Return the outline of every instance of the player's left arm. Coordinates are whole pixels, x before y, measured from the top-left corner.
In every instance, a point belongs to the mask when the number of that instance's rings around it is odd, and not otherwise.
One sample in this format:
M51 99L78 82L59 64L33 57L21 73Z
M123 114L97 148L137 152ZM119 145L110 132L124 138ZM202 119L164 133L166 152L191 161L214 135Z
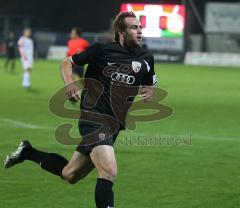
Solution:
M150 101L152 99L153 95L153 86L149 86L145 85L146 86L141 86L140 91L140 95L143 101L146 102Z
M154 86L157 82L156 77L154 70L154 59L152 55L149 61L150 62L145 62L145 63L147 67L147 71L148 71L145 75L143 79L142 84L140 88L140 95L143 101L146 102L150 101L152 99L154 91Z

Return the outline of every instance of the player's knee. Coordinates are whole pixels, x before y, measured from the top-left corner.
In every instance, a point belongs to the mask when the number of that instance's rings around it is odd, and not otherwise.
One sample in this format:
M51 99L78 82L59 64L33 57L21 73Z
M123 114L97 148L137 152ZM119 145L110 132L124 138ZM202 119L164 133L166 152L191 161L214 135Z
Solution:
M66 176L65 175L65 180L70 184L76 184L78 180L75 175L71 174L70 174Z
M64 169L62 173L62 175L65 180L66 181L70 184L74 184L78 181L75 173L74 175L74 172L69 172L68 170Z
M104 170L101 177L102 177L109 180L113 181L117 176L117 166L113 165L111 165L105 168L104 169Z

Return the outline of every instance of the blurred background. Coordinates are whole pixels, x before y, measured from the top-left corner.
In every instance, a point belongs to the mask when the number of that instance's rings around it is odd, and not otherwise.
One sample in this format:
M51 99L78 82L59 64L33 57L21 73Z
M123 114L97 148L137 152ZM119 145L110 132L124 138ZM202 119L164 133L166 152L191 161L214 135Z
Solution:
M48 0L36 1L26 0L24 1L10 0L1 4L0 11L0 55L3 56L6 50L5 41L10 31L14 31L17 39L20 35L23 27L30 26L33 30L33 36L35 47L35 57L54 59L60 59L64 58L69 32L73 26L80 26L84 32L83 37L87 39L91 44L95 42L107 42L112 41L113 35L112 23L117 13L121 11L133 10L141 21L143 26L144 44L153 52L157 61L183 62L184 60L188 63L195 64L199 62L210 64L213 62L225 65L217 60L223 56L215 53L233 53L238 54L240 51L240 12L240 4L235 0L226 1L222 0L213 1L205 0L200 1L192 0L178 0L166 1L162 0L134 1L117 0L111 1L104 0L100 1L96 0L82 1L75 0L67 1L61 1L53 0L49 2ZM231 60L226 60L232 65L239 65L235 55ZM214 52L211 56L204 56L204 53L190 53L192 52Z

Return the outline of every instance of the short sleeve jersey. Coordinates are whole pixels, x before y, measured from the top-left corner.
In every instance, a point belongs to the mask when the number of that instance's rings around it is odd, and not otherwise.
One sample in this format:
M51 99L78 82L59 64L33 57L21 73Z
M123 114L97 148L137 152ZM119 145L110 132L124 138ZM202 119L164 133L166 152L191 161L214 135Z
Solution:
M22 36L18 41L18 45L20 50L21 56L27 56L25 57L29 58L33 57L33 52L34 48L32 39L30 38L29 38Z
M116 110L122 113L121 123L123 123L128 111L135 96L137 95L139 87L145 85L151 86L156 84L156 78L154 70L154 60L152 55L144 49L140 47L132 51L130 51L121 46L118 42L113 42L111 43L103 44L97 43L91 46L85 51L81 53L73 55L71 58L73 64L78 65L83 65L88 64L84 80L85 87L88 90L83 90L81 97L81 109L98 112L102 114L106 114L116 118ZM92 80L92 82L87 82L87 80Z

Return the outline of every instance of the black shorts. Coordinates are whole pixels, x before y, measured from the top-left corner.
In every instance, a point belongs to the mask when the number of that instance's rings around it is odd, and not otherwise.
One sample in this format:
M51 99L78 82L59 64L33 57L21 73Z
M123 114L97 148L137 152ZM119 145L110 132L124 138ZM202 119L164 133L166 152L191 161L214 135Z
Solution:
M99 139L98 141L89 143L85 140L89 140L85 136L97 131L100 127L100 125L89 122L83 121L79 121L78 128L79 126L79 131L82 137L82 141L78 146L76 149L76 151L88 156L91 152L94 147L101 145L106 145L113 146L115 142L120 130L119 129L113 134L108 137L101 140ZM106 131L101 134L105 135ZM100 134L99 134L100 136L102 135Z

